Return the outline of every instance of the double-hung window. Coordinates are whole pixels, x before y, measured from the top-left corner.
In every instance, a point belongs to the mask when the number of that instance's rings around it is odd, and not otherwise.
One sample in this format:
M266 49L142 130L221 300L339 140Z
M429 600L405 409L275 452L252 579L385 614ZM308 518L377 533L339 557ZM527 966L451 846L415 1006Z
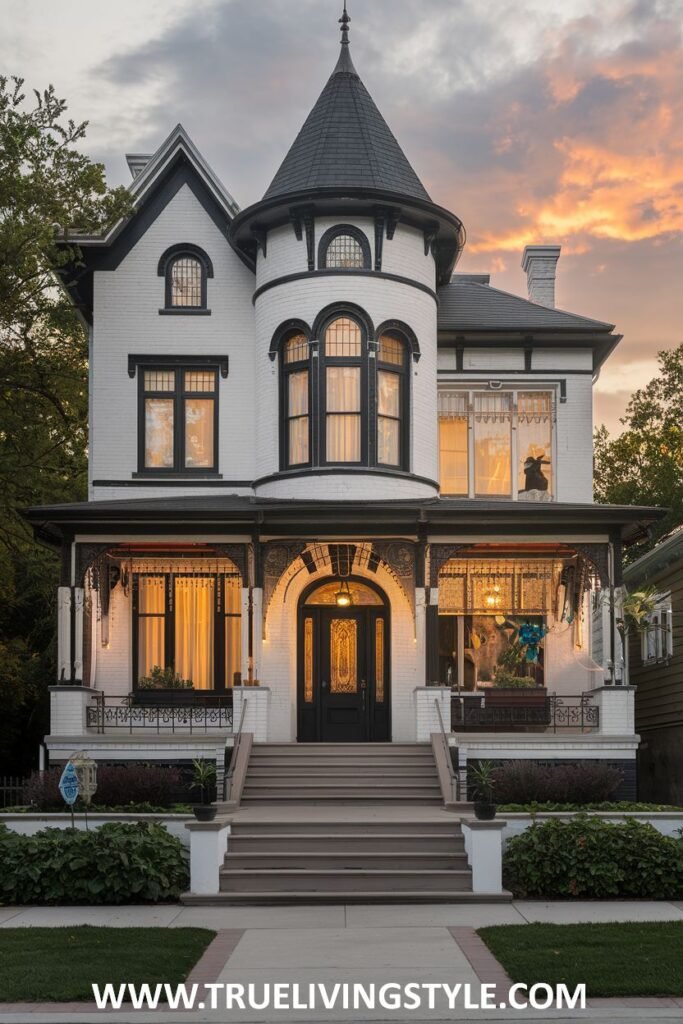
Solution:
M672 613L670 596L662 595L649 618L641 635L641 659L644 665L651 665L668 660L673 654Z
M365 345L360 326L352 318L338 317L325 329L323 345L324 384L324 437L325 463L359 463L363 460L364 436L363 426L364 414L362 401L365 363L363 358Z
M377 355L377 464L392 467L400 467L404 461L406 424L407 418L405 407L406 403L406 346L400 338L390 334L382 334L379 340Z
M442 494L475 497L493 497L546 502L552 498L554 490L553 461L553 431L554 411L553 392L545 390L495 390L447 388L439 390L439 430L440 482Z
M204 473L217 471L217 430L218 416L217 393L217 368L176 365L165 365L157 367L147 367L140 373L140 471L147 473Z
M309 342L304 334L298 332L292 334L283 344L283 374L285 421L284 451L286 464L292 467L304 466L310 464L310 391Z

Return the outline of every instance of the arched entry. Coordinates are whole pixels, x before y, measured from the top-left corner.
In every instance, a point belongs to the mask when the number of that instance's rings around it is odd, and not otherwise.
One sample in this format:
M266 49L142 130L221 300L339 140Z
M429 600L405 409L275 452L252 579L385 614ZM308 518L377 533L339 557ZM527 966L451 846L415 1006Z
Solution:
M341 583L339 579L328 579L314 583L305 590L300 599L298 613L298 742L343 742L388 741L390 737L390 625L389 606L385 594L374 582L351 575L343 581L350 593L350 603L340 606L338 599Z

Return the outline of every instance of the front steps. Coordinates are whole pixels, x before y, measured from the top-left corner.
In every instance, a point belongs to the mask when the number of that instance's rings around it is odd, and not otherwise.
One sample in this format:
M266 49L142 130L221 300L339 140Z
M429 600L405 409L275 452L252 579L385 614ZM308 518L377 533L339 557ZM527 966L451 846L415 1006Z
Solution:
M242 799L244 805L263 803L352 802L442 804L442 797L431 747L426 744L257 744L252 749Z
M357 903L433 903L498 902L510 896L473 894L471 870L458 817L444 810L432 749L425 744L263 744L252 747L243 794L242 806L234 813L217 896L184 895L184 902L195 905ZM470 805L460 805L465 813Z

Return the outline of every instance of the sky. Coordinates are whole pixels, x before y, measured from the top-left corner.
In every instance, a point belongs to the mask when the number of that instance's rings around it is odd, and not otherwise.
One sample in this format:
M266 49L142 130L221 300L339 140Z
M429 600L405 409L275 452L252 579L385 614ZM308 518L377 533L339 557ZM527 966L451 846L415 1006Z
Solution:
M595 390L595 420L617 433L631 392L657 374L657 352L683 343L683 0L349 0L352 56L357 70L434 201L456 213L466 225L467 243L458 271L492 273L492 285L526 295L521 256L525 243L561 243L556 298L559 307L612 323L625 338L602 372ZM260 199L335 64L338 53L340 0L117 0L112 5L85 0L1 0L0 73L23 76L29 89L53 84L75 120L90 121L84 149L105 164L110 185L129 182L125 152L153 152L179 121L242 208Z

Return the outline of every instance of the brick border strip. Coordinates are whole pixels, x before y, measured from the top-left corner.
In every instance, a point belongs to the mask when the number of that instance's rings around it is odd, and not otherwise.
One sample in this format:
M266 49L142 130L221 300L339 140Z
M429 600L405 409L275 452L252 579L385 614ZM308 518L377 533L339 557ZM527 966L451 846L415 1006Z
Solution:
M244 935L245 929L219 929L186 979L184 985L189 986L196 984L201 987L205 983L215 982ZM94 1002L45 1002L30 1002L0 1003L0 1015L12 1013L42 1013L46 1014L95 1012L100 1015L124 1012L132 1007L130 1003L126 1003L119 1009L99 1010ZM157 1009L168 1011L168 1004L160 1003Z

